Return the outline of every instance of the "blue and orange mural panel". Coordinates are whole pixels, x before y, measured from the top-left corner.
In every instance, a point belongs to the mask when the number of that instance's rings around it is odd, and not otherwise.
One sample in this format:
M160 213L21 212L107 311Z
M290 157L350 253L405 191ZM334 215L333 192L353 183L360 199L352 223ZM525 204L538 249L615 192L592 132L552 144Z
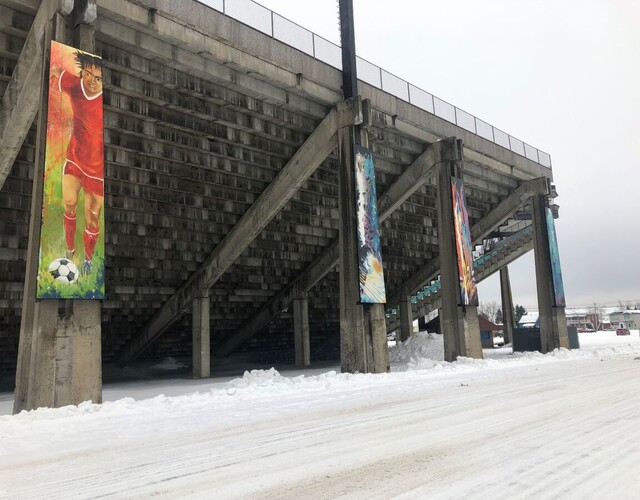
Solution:
M98 56L52 41L50 56L47 127L38 278L36 299L104 299L104 167L102 59Z
M454 222L454 231L455 235L458 266L458 272L460 288L460 297L462 305L478 305L478 295L475 280L475 273L473 267L472 246L469 222L465 203L464 186L462 180L454 177L452 177L451 185L452 191Z
M360 296L361 303L386 303L386 296L381 251L375 177L374 160L372 151L356 145L354 149L356 210L357 218L358 253Z

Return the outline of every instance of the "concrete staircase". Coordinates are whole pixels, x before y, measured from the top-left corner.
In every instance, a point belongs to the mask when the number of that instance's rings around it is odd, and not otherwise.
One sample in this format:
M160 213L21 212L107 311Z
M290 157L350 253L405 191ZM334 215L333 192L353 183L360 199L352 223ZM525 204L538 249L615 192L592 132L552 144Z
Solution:
M530 220L522 220L509 226L500 233L509 235L500 239L485 251L480 250L481 255L474 259L474 268L476 275L476 283L479 283L529 251L533 248L533 228ZM427 315L441 306L441 287L440 278L433 281L411 297L413 319ZM387 328L388 333L400 329L400 322L399 307L395 307L388 310L386 314Z

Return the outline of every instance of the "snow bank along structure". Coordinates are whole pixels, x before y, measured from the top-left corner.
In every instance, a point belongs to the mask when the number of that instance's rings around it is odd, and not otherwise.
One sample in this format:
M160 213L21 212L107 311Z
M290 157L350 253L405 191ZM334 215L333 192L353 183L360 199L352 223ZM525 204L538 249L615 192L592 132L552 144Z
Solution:
M545 209L554 197L550 156L363 60L358 59L359 96L343 99L340 48L248 0L211 1L213 8L192 0L0 0L0 348L0 371L16 373L16 410L101 399L101 363L129 363L139 357L193 355L194 376L209 376L210 358L244 350L269 363L296 361L299 365L340 354L344 371L386 371L386 332L396 330L406 339L413 319L439 307L447 359L482 356L476 307L460 305L451 208L451 175L463 179L472 242L487 252L476 252L476 280L500 270L506 304L510 301L507 264L534 247L544 350L568 345L563 308L554 306ZM34 270L38 260L37 235L46 117L37 112L46 106L47 58L51 38L103 57L105 184L105 300L34 300ZM350 197L348 139L354 128L374 154L387 304L361 305L353 296L358 282L350 252L356 244L346 200Z

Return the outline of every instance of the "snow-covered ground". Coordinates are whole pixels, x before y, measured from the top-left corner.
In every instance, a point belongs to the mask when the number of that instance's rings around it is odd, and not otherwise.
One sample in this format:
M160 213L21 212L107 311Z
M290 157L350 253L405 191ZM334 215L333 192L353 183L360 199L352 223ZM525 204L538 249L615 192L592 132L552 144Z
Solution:
M94 498L104 496L119 498L367 498L640 498L640 337L637 329L628 337L617 337L614 332L580 333L581 350L561 350L545 355L536 353L512 354L509 347L485 350L485 360L461 359L454 363L442 362L442 338L422 333L391 349L392 373L379 375L339 374L339 367L295 371L257 370L238 378L226 377L204 380L166 377L166 373L184 373L184 366L171 358L153 368L164 372L165 378L105 385L104 404L39 410L11 416L12 394L0 393L0 498Z

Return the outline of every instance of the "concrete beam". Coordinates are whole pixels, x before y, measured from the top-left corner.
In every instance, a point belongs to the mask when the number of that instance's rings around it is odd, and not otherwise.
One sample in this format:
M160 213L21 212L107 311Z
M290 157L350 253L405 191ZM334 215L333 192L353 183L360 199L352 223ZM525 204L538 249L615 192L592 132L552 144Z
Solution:
M42 81L41 76L43 68L44 38L46 24L51 22L56 13L67 15L71 13L74 4L74 0L59 0L55 1L45 1L41 3L22 50L10 81L5 91L0 108L0 191L3 186L29 130L39 109Z
M333 88L315 82L316 78L311 78L311 73L319 67L311 57L303 54L296 70L284 61L282 66L268 62L268 58L256 57L245 45L252 44L256 35L262 37L249 28L205 6L192 6L201 11L202 17L196 24L201 24L204 19L209 19L209 25L199 30L178 21L179 17L173 17L159 10L150 19L149 8L136 2L117 0L99 0L101 16L95 21L100 36L111 44L129 51L131 46L136 46L136 52L147 58L158 58L165 61L168 53L172 55L169 65L197 76L218 80L233 88L242 87L246 93L295 108L314 117L322 117L327 107L342 100L341 93ZM170 2L162 6L168 9L174 3L177 11L186 11L180 2ZM229 39L234 40L240 31L248 33L246 38L230 43ZM270 49L274 39L268 38L259 44ZM316 99L310 100L306 95L311 95Z
M222 343L215 353L216 357L224 357L228 355L254 335L291 304L301 291L308 291L334 268L339 263L338 241L336 240L326 248L324 252L303 271L288 287L273 298L266 305ZM425 151L406 169L388 190L379 200L379 218L380 224L385 220L420 187L428 182L434 173L436 160L439 156L442 147L441 140L427 147Z
M385 214L385 219L398 208L418 189L427 182L434 173L436 163L441 154L442 145L442 141L437 141L426 148L426 149L401 175L380 198L378 202L378 210L381 215Z
M38 10L42 3L42 0L3 0L2 4L7 7L11 8L13 10L26 13L33 14L37 13Z
M538 177L547 177L552 179L553 174L551 169L484 138L428 112L383 92L365 83L360 82L361 95L371 100L372 106L376 110L373 114L374 121L373 126L393 129L412 138L431 143L443 138L454 136L462 139L465 160L476 162L502 174L522 180L527 180Z
M340 102L326 117L314 131L227 235L183 286L172 296L144 329L142 333L127 344L120 359L121 364L127 364L135 359L179 317L188 306L195 295L211 288L272 219L310 177L336 146L336 134L339 128L362 122L362 107L360 98Z
M551 191L549 178L544 177L540 177L525 182L473 227L471 231L472 244L476 244L503 223L527 201L534 195L549 195Z

